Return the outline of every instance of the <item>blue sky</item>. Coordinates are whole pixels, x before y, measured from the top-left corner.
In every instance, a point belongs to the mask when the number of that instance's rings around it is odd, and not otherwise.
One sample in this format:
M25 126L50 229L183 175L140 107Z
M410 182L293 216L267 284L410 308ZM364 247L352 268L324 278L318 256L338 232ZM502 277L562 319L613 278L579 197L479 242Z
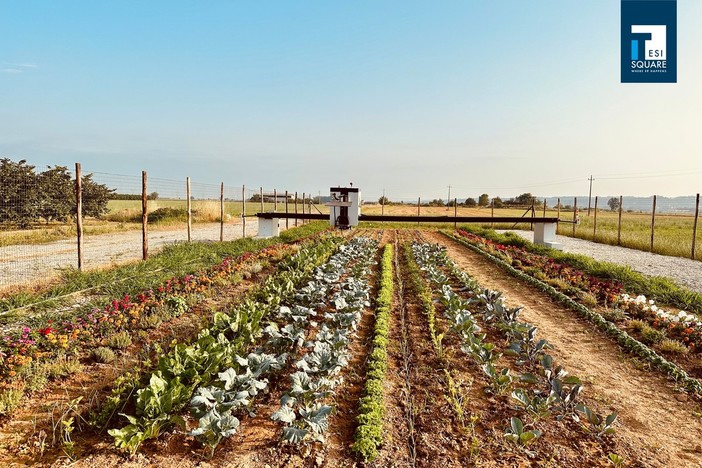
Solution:
M678 84L619 84L619 0L383 2L129 1L114 2L2 0L0 10L0 155L41 165L82 163L83 170L138 175L144 168L153 177L180 179L188 176L197 181L317 192L352 180L370 199L385 190L391 198L444 197L449 183L458 197L483 194L510 196L527 191L541 195L586 194L588 175L595 174L595 194L680 195L702 191L702 1L678 0Z

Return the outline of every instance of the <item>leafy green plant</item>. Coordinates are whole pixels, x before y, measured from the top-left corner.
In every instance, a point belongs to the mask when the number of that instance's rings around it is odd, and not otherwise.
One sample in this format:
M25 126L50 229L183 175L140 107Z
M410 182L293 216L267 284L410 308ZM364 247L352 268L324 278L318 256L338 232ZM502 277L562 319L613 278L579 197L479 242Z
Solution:
M498 372L495 368L492 363L486 363L481 366L482 372L490 378L492 392L498 394L504 393L511 385L513 381L513 377L511 376L509 368L505 368Z
M382 384L386 376L388 355L387 354L387 344L389 332L390 311L393 293L393 256L394 252L392 244L386 244L381 261L380 287L376 304L376 318L373 341L373 350L370 355L367 367L364 394L360 401L357 420L358 425L355 434L355 439L352 449L364 460L369 461L375 458L383 441L383 422L385 414L384 395Z
M521 408L529 414L537 418L545 417L550 415L549 408L553 403L553 397L550 395L544 398L539 395L530 396L528 392L520 388L515 390L511 393L511 397L518 403Z
M605 417L598 414L585 405L578 405L577 410L583 413L586 421L590 423L589 429L598 437L614 434L615 432L613 425L617 418L617 413L612 413Z
M525 427L522 421L516 417L512 417L510 420L510 426L505 430L504 437L506 440L521 447L525 447L536 441L542 434L539 430L525 430Z

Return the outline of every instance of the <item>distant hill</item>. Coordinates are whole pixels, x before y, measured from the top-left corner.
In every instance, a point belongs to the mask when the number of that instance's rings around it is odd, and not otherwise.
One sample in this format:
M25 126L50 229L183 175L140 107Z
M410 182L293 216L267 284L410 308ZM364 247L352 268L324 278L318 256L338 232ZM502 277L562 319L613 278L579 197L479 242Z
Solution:
M665 213L685 213L694 214L696 198L695 196L665 197L658 196L656 203L656 212ZM653 200L653 196L645 197L623 196L623 209L644 212L651 212ZM603 196L598 198L598 208L608 209L607 201L613 197L618 199L620 196ZM588 196L578 196L578 207L587 209L588 201ZM562 205L573 205L574 195L560 197ZM548 206L555 206L559 197L546 197ZM594 208L595 198L593 195L591 203Z

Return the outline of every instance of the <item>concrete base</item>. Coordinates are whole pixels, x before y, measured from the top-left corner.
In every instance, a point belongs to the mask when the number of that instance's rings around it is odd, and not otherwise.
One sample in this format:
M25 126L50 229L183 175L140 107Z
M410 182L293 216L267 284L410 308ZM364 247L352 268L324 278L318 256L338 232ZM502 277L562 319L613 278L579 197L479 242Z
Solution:
M556 223L534 223L534 243L542 245L559 250L563 250L562 244L558 243L556 239Z
M563 251L564 247L563 244L556 242L544 242L542 245L556 250Z
M277 237L280 233L280 227L278 218L268 219L263 218L259 218L258 236L256 237L260 238Z

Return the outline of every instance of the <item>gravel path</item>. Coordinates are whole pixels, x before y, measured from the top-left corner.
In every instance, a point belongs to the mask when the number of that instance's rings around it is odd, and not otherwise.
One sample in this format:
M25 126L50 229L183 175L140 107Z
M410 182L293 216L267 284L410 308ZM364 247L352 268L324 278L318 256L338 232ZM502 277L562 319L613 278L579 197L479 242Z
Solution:
M0 248L0 288L32 284L36 282L48 280L58 275L60 269L77 265L77 248L75 238L46 244L28 245L15 245ZM131 230L121 233L115 233L85 237L83 246L85 268L89 269L141 259L142 253L141 230ZM183 226L171 230L154 230L149 232L149 254L155 253L168 244L187 240L187 231ZM219 241L220 223L194 224L191 239L199 241ZM242 228L240 223L234 224L225 224L224 240L234 240L242 237ZM246 225L247 238L258 234L258 219L248 219Z
M671 279L680 285L697 292L702 293L702 262L686 258L661 255L628 248L608 245L571 237L558 235L556 240L563 244L565 252L587 255L597 260L610 262L628 266L634 270L650 276L663 276ZM533 242L533 232L529 231L512 230L499 232L513 232L528 240Z

